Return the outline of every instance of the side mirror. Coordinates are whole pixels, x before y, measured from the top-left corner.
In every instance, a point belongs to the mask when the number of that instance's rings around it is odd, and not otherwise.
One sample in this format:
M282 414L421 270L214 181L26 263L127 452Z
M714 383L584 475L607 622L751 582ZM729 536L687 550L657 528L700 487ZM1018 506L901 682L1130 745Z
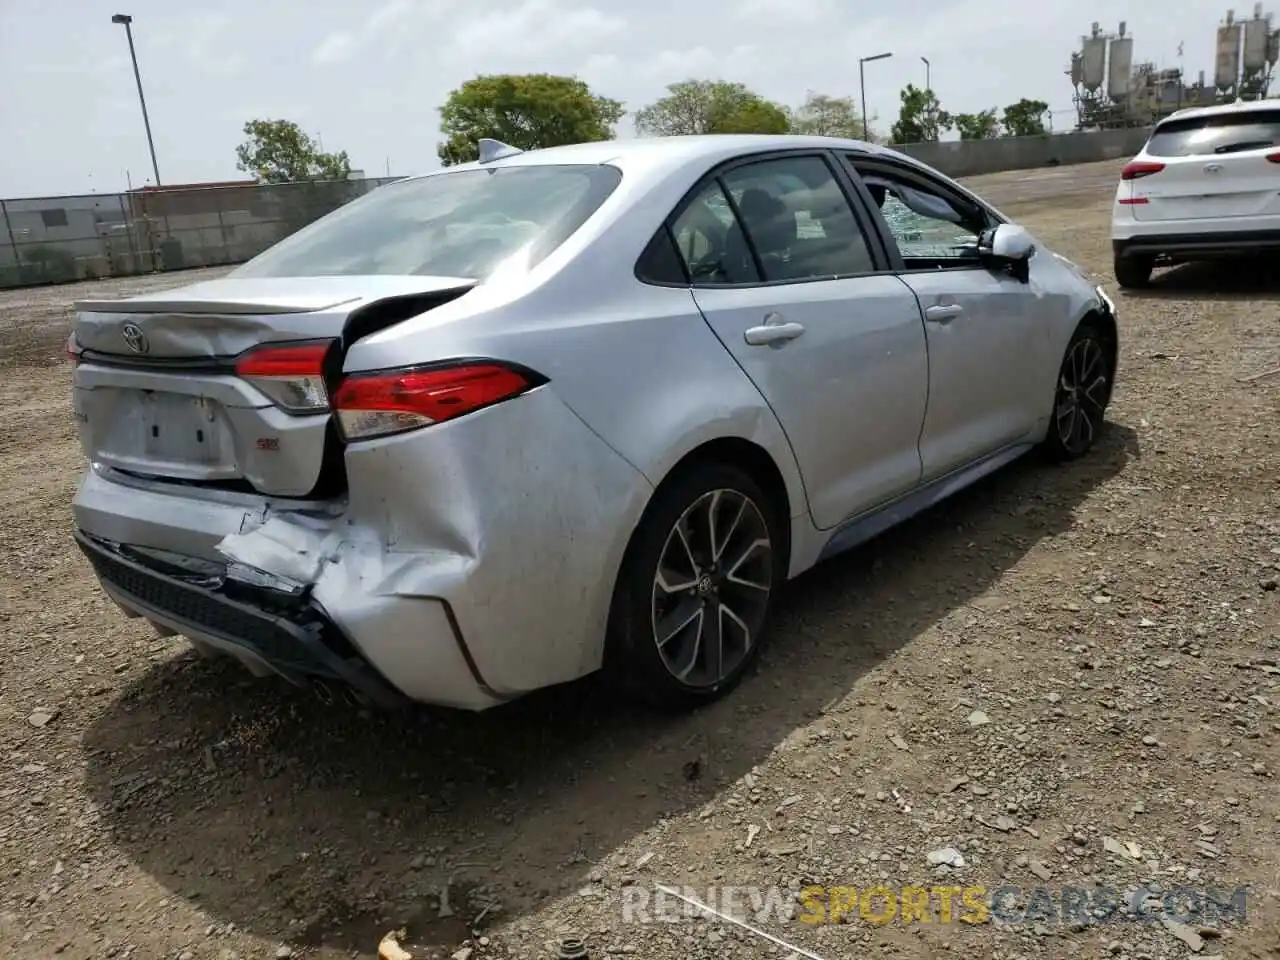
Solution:
M1008 269L1016 278L1025 283L1029 278L1029 261L1036 252L1035 244L1030 234L1022 227L1012 224L1002 224L984 232L979 240L979 255L992 266Z

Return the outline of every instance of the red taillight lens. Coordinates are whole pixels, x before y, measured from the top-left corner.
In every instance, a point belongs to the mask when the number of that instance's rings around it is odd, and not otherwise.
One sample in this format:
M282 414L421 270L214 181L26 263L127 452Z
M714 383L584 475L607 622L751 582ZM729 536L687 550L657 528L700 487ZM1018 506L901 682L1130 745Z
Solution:
M1136 161L1128 164L1121 172L1121 181L1130 181L1161 173L1165 168L1165 164L1156 162Z
M1269 162L1274 163L1280 164L1280 153L1267 154L1266 158Z
M324 375L326 362L333 340L299 344L269 345L253 349L237 358L235 365L236 374L252 384L286 412L299 414L320 412L329 409L329 398Z
M351 441L390 435L453 419L522 394L545 381L535 375L496 362L471 362L444 367L409 369L354 375L345 379L335 393L333 404L343 436Z

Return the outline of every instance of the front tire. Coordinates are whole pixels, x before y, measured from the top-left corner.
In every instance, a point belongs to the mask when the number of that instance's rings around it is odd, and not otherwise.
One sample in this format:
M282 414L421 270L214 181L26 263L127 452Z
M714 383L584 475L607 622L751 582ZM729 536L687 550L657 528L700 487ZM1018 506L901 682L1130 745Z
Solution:
M663 709L688 710L720 698L734 688L757 660L777 589L785 577L784 522L758 484L746 472L724 463L701 463L660 486L634 534L616 584L611 613L606 665L614 681L632 698Z
M1059 371L1049 431L1044 446L1051 458L1060 461L1070 461L1085 456L1093 446L1101 432L1114 385L1114 367L1112 347L1103 333L1096 325L1086 321L1078 327L1069 342Z
M1113 272L1116 280L1121 288L1138 289L1149 285L1154 266L1154 259L1149 257L1135 256L1124 257L1116 256L1113 263Z

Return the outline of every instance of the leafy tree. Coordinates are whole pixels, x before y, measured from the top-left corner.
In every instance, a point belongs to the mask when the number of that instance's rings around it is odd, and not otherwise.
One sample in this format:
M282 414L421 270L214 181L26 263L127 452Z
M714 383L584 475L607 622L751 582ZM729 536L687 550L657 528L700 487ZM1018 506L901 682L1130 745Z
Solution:
M286 120L251 120L244 125L243 132L248 139L236 148L238 169L249 173L262 183L284 183L322 181L345 181L352 172L347 152L327 153L294 122Z
M958 114L953 118L954 126L959 132L962 140L971 140L990 139L1000 136L1000 125L996 117L995 107L975 114Z
M1047 102L1023 98L1016 103L1005 107L1002 123L1008 136L1014 137L1046 135L1047 131L1045 121L1049 107Z
M668 85L667 95L639 110L635 118L636 130L643 135L662 136L735 133L784 134L790 132L791 126L787 111L782 107L757 95L742 84L722 81L692 79Z
M863 139L863 123L852 97L834 97L809 90L803 103L791 113L791 132L796 134L835 137L849 139Z
M951 115L942 109L936 96L932 90L922 90L909 83L900 93L901 104L899 118L892 128L891 135L893 143L936 142L941 133L952 128L953 122Z
M477 76L450 93L440 110L441 128L446 140L438 145L438 157L445 166L477 160L479 139L491 138L524 150L613 139L615 126L626 112L621 102L594 94L586 83L574 77L545 74L501 74Z

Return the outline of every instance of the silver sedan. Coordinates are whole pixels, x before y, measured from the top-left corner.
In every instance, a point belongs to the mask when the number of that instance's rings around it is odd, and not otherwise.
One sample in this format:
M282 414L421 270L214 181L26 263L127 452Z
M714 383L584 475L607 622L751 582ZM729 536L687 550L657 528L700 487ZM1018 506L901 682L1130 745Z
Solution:
M231 655L255 672L389 706L416 701L477 710L602 669L629 691L662 705L693 706L725 694L754 663L782 584L825 558L854 546L1036 448L1062 461L1085 455L1098 436L1114 384L1118 339L1114 304L1077 269L964 188L913 159L875 145L822 138L721 136L602 142L525 153L485 140L479 161L382 187L296 233L221 279L128 300L80 302L71 342L75 412L88 467L74 502L75 537L118 607L210 655Z

